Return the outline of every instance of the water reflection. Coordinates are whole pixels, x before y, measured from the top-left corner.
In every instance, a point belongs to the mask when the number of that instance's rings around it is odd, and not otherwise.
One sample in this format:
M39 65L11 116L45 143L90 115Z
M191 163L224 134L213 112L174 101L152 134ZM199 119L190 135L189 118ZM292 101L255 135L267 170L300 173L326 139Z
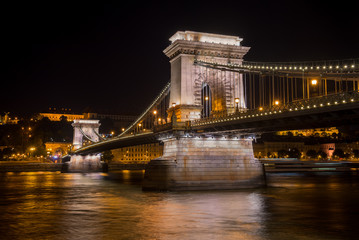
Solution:
M14 173L0 175L0 181L4 184L0 185L0 222L0 234L5 239L173 239L350 239L359 233L356 226L358 208L357 203L359 199L358 176L347 177L335 176L274 175L268 177L269 187L264 189L236 191L164 192L142 192L141 183L143 176L143 171L125 171L111 174Z

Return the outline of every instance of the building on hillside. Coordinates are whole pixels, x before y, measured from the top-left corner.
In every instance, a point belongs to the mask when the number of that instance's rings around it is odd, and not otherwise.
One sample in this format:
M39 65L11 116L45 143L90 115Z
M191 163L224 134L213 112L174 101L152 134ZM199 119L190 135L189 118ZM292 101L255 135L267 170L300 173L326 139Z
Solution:
M323 128L309 129L295 130L281 131L277 132L277 135L284 136L293 135L291 136L315 137L323 137L338 136L339 132L337 128L333 127L329 128Z
M71 121L70 122L77 119L84 119L84 115L82 114L74 114L70 108L61 108L51 107L53 108L49 108L48 111L41 113L39 113L38 121L39 120L45 117L46 117L51 121L59 121L63 118L61 117L66 117L67 121Z
M17 117L13 117L13 118L9 116L9 112L5 112L4 115L0 115L0 125L11 124L17 124L19 120Z
M278 158L278 152L282 150L289 151L287 150L296 148L300 151L302 155L302 159L307 159L311 157L305 156L310 149L316 152L320 152L320 151L325 153L328 159L333 159L333 154L336 149L341 149L347 155L349 160L355 158L354 152L359 150L359 142L345 143L330 143L316 144L308 145L303 142L264 142L260 143L253 143L254 156L257 158Z

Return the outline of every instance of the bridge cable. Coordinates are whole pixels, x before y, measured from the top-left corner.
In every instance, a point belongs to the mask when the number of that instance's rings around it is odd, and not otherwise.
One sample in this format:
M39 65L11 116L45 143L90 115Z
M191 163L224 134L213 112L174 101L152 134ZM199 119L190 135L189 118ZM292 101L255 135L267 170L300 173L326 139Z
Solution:
M99 141L96 141L92 139L84 133L84 132L80 126L79 129L83 136L88 140L95 143Z
M170 88L171 82L167 83L160 93L155 99L146 109L143 113L139 115L139 116L127 129L117 136L115 137L118 138L122 137L131 130L138 125L145 116L152 110L155 105L162 101L165 96L167 96L170 90Z

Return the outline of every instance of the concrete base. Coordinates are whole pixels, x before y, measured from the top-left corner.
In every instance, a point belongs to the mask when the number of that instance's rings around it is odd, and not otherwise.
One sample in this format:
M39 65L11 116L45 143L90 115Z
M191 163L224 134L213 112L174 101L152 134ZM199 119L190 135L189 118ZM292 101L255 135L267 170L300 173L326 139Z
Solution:
M143 186L143 190L203 190L253 188L263 186L264 184L263 168L259 161L254 158L252 144L252 140L220 137L221 138L203 138L195 137L193 138L179 137L164 140L164 153L162 157L150 161L146 168L145 177Z
M87 156L75 155L71 156L71 160L68 163L67 172L101 172L103 171L103 167L101 163L101 158L100 154L96 154L98 155L85 155Z

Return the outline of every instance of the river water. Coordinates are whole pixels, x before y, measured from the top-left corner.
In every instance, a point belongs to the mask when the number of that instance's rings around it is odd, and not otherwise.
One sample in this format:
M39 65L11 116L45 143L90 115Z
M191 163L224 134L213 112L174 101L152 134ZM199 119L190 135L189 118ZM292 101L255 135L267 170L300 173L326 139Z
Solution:
M332 174L268 174L268 187L260 189L228 191L166 192L145 192L141 191L142 171L123 171L123 172L104 174L67 174L55 172L9 173L0 174L0 239L169 239L281 239L359 239L359 176L354 173L350 175Z

